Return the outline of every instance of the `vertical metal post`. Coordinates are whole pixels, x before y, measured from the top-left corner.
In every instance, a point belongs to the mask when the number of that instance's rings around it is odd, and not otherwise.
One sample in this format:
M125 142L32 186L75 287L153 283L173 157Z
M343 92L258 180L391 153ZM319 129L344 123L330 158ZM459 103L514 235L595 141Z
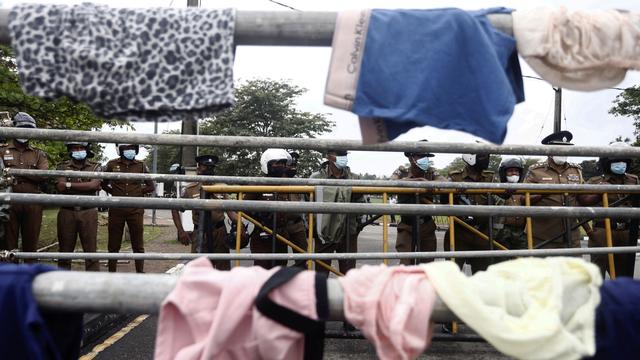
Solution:
M276 253L276 245L277 225L277 213L273 211L272 216L273 216L272 225L273 232L272 233L272 249L271 253L274 254ZM271 263L271 267L275 267L276 266L276 262L275 260L271 260L270 265ZM277 193L276 193L274 198L278 199L277 198Z
M157 171L158 161L158 145L154 145L153 148L152 173L157 174L158 170ZM155 207L152 211L152 225L155 226L157 225L157 215ZM154 121L154 135L157 135L158 131L158 121ZM154 195L157 196L157 193Z
M420 216L418 215L413 216L412 233L411 252L416 252L418 241L419 243L419 233L420 229L419 226ZM417 263L417 259L412 257L411 261L412 265L416 265ZM419 195L415 193L415 198L416 204L419 204Z
M455 251L455 224L453 215L448 217L449 223L449 233L450 251ZM455 321L451 323L452 327L452 333L455 334L458 332L458 325ZM449 205L454 206L454 196L453 192L449 192ZM450 260L455 262L454 257Z
M314 229L313 213L309 213L308 216L308 237L307 252L309 253L313 253L314 251L314 246L313 227ZM308 270L312 270L313 268L313 263L312 259L307 261L307 266ZM309 200L312 204L314 201L314 193L313 191L309 193Z
M455 239L454 216L448 216L449 228L449 237L450 251L455 251ZM447 195L449 195L449 205L453 206L454 204L454 196L453 192L451 192ZM450 260L455 261L454 257Z
M531 217L526 217L526 221L527 243L527 248L529 249L533 249L533 245L532 226L532 221ZM525 196L525 206L530 208L531 204L530 193L526 191Z
M493 216L489 216L488 243L489 241L489 250L494 250L493 237ZM491 206L492 204L493 206L493 198L491 193L487 193L487 204ZM492 257L490 257L489 260L491 264L495 263L495 259Z
M237 214L236 227L236 254L240 254L242 232L244 229L242 225L242 221L243 213L239 211L235 214ZM243 193L239 191L238 196L238 201L242 201L243 197ZM235 263L236 267L240 266L240 260L236 260Z
M388 252L388 232L389 222L388 215L384 214L386 215L383 215L383 252L386 253ZM387 204L388 200L388 193L384 192L383 195L383 204ZM383 259L383 263L388 266L388 259Z
M554 120L554 132L558 132L561 131L561 122L562 92L562 88L557 87L559 88L554 88L555 94Z
M610 218L605 218L605 230L607 247L610 248L614 245L612 243L611 222ZM611 252L607 254L608 260L609 274L611 279L616 279L614 256ZM609 208L608 194L603 192L602 196L603 208Z
M199 253L203 253L204 251L203 244L204 246L205 225L204 220L205 222L205 211L203 210L199 210L198 215L199 221L196 241L197 241L196 251ZM200 198L204 198L204 197L206 193L201 189L200 192ZM191 210L194 211L196 210Z

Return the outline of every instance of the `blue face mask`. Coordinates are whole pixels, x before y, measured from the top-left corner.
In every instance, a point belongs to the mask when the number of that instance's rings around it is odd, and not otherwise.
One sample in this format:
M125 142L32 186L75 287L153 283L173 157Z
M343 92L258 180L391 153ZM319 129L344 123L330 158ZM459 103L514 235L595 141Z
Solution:
M428 170L430 166L430 162L428 157L424 157L416 160L416 164L421 170L426 171Z
M348 166L348 158L345 154L345 156L336 156L336 159L335 164L337 168L342 169Z
M83 160L86 158L87 154L86 150L82 150L80 151L75 151L71 152L71 157L76 160Z
M136 151L134 150L125 150L122 152L124 157L129 160L133 160L134 159L136 155Z
M627 165L626 162L614 162L616 163L611 163L610 168L612 173L616 174L621 175L625 174L626 172Z

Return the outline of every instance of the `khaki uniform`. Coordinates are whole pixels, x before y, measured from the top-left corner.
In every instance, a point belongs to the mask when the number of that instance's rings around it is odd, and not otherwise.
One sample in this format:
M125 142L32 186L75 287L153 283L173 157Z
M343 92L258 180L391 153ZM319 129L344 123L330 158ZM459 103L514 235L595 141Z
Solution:
M57 220L57 230L60 252L74 252L78 236L80 237L80 241L84 252L96 252L97 244L98 218L98 213L97 208L93 207L71 206L73 207L61 207L58 213ZM87 160L78 166L72 160L68 160L59 165L57 170L88 171L102 171L101 165ZM65 189L62 193L68 195L84 195L95 196L97 191L88 191L84 192L72 189ZM85 266L86 270L95 271L99 271L99 264L97 260L85 260ZM71 260L58 260L58 266L62 268L71 269ZM92 179L66 178L66 182L88 182Z
M611 229L613 246L636 246L636 242L629 240L629 231L630 219L611 219ZM627 174L621 176L609 174L603 175L590 178L586 183L591 184L637 185L640 183L637 175ZM617 277L624 276L633 277L634 273L635 259L635 254L618 254L614 256L615 269ZM595 219L593 222L593 233L590 234L589 241L589 247L607 247L606 239L605 224L604 219ZM600 268L603 278L608 267L608 256L605 254L600 255L596 254L591 254L591 260ZM608 194L609 204L613 203L625 197L626 194L613 194ZM632 205L629 199L616 207L631 207ZM593 206L603 206L601 201Z
M277 233L296 245L306 251L308 247L307 234L307 229L302 214L288 213L276 213L276 229ZM288 251L288 246L276 239L275 242L275 252L272 236L256 227L250 238L250 249L252 253L287 253ZM246 193L242 199L247 200L272 201L301 201L304 199L300 194L260 193ZM260 213L250 214L265 226L273 230L273 213ZM274 261L276 260L254 260L254 265L269 269L275 266L287 266L287 260ZM304 262L299 263L299 265L304 266Z
M564 234L568 231L570 231L569 235L570 247L580 247L579 239L580 235L579 229L569 230L578 223L578 219L570 218L548 217L549 218L533 217L532 220L533 240L534 246L554 237L559 236L559 238L544 246L544 248L566 248L568 244ZM561 167L554 164L549 160L531 165L523 183L556 184L584 184L580 165L568 163ZM564 193L564 194L546 194L533 206L577 206L577 202L575 194Z
M9 250L18 248L18 242L19 234L22 234L22 251L31 252L36 252L42 221L42 213L43 209L42 205L26 204L11 204L9 212L9 220L5 248ZM27 145L26 149L22 151L17 148L13 143L1 147L4 164L6 168L23 169L31 169L48 170L49 166L47 156L42 150ZM12 192L17 193L41 193L40 184L46 180L38 181L24 177L16 177L12 188Z
M205 228L205 234L202 245L202 252L223 253L230 253L225 243L227 232L224 222L225 218L223 211L210 211L212 233L207 236ZM200 226L205 226L199 222L200 214L200 210L192 210L192 219L194 226L194 231L190 233L191 243L191 253L198 253L197 245L197 237ZM183 188L181 197L191 199L199 199L202 186L202 183L197 182L190 184ZM213 262L214 266L220 270L230 270L230 260L218 260ZM213 194L218 198L224 198L219 194ZM212 241L209 243L209 238Z
M412 252L413 236L414 225L417 217L417 231L418 235L417 242L417 252L427 251L432 252L436 251L437 246L436 231L436 225L431 216L421 216L419 217L407 215L403 215L397 227L396 252ZM398 204L433 204L435 196L426 194L420 194L418 198L413 194L400 194L398 197ZM404 178L398 178L398 180L403 179L423 178L429 181L446 181L448 180L436 172L429 169L423 176L417 175L412 172L407 173ZM400 259L401 265L410 265L414 263L413 259ZM434 259L420 259L419 262L429 262Z
M359 232L358 225L358 215L346 215L346 224L347 233L344 239L335 239L329 243L323 244L318 240L317 233L318 229L316 227L315 253L358 253L357 240ZM319 171L312 174L309 178L330 179L359 179L358 175L352 173L348 167L343 170L341 178L330 171L329 162L324 162ZM339 260L339 270L344 274L351 269L356 268L356 260L351 259L349 260ZM365 201L363 194L355 194L351 193L350 197L351 203L364 203ZM325 272L329 271L324 268L316 265L316 271ZM345 225L345 224L335 224L335 226Z
M454 250L459 251L484 250L490 249L490 245L486 240L482 239L475 234L459 225L454 227L455 245ZM456 182L480 182L491 183L494 179L494 172L485 170L480 173L473 172L468 166L461 170L450 172L449 177L449 181ZM486 195L477 194L473 195L466 195L456 196L456 204L461 205L489 205L489 200ZM466 262L471 266L473 272L485 270L490 264L490 258L456 258L457 264L461 267ZM486 235L488 235L489 221L488 217L460 218ZM445 234L444 241L444 247L445 251L450 251L450 245L449 236L450 230L448 229ZM495 205L497 202L494 197L491 203Z
M143 219L144 213L144 209L140 208L110 208L108 214L108 252L116 253L120 251L125 224L125 222L128 226L130 235L132 249L134 253L144 253L143 233L144 229L144 224ZM143 191L144 185L140 181L130 180L111 180L106 182L111 185L111 195L115 196L134 197L140 197L144 196ZM138 160L126 161L118 158L108 162L103 170L107 172L134 173L148 173L149 171L144 163ZM144 272L144 260L135 260L136 272ZM109 271L113 272L117 271L117 260L109 260Z
M512 250L517 249L526 249L527 247L526 235L524 230L527 218L519 216L515 216L511 217L507 217L497 220L494 224L494 229L497 230L497 234L494 239L503 245ZM506 199L503 205L506 206L521 206L521 195L513 195Z

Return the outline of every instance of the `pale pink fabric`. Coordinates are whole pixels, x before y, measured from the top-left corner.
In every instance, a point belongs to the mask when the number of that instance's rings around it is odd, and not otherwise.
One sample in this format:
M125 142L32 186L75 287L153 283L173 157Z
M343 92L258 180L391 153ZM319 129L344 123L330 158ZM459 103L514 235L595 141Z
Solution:
M411 266L388 267L382 265L378 266L367 266L349 271L346 276L338 279L344 290L344 311L346 319L361 330L367 339L375 345L378 357L382 359L413 359L420 355L429 345L432 337L432 326L430 318L436 298L435 291L421 267Z
M304 352L304 335L289 329L261 315L254 305L255 298L264 282L279 269L268 270L258 267L237 267L229 271L219 271L214 269L206 258L199 258L186 266L175 288L165 300L161 308L158 324L155 351L155 359L161 360L168 359L302 359ZM313 319L317 319L315 291L315 274L310 271L305 271L270 294L270 298L277 303Z
M616 85L623 80L628 69L640 69L640 14L616 10L595 10L570 12L564 7L553 8L542 7L513 12L513 30L517 43L518 52L537 73L551 84L565 88L586 91L597 90Z

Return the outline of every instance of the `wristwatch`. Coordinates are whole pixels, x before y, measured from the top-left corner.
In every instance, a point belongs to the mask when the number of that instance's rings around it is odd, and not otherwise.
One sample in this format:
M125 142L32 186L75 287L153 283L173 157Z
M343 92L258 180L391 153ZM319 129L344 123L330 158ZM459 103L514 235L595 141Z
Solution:
M70 189L71 187L71 182L66 182L65 187L67 188L65 189Z

